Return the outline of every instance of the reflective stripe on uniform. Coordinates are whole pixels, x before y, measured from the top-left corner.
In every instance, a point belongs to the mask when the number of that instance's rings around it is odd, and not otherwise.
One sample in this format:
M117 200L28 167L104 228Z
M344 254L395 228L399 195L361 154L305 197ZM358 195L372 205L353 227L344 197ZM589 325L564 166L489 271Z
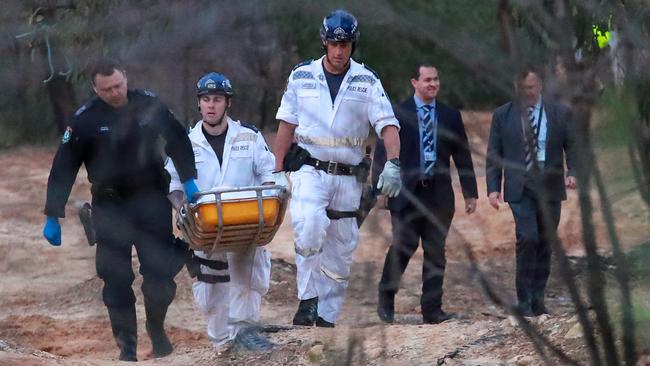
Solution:
M299 134L295 134L296 141L304 144L317 146L330 147L361 147L366 139L364 138L322 138L306 136Z
M339 283L342 283L348 280L348 277L342 276L332 271L321 265L320 269L323 274L335 281Z
M295 252L303 257L308 258L306 257L311 257L320 253L323 250L320 248L299 248L295 242L294 245Z

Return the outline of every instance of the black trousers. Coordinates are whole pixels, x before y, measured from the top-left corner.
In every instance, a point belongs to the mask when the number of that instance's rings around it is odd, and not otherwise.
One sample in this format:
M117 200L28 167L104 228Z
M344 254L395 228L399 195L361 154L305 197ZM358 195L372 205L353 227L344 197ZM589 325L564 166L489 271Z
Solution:
M143 278L142 290L146 303L166 307L172 302L176 291L174 279L184 264L183 259L175 245L172 231L171 206L164 192L151 190L132 194L127 197L93 196L93 223L97 233L96 266L97 274L104 281L103 300L106 306L122 308L135 305L135 296L132 289L134 278L131 255L133 245L136 249Z
M548 201L546 205L550 221L545 220L542 211L542 206L533 191L526 188L520 201L516 202L509 202L515 221L516 239L516 289L518 302L523 305L530 304L532 300L543 301L544 292L550 273L552 252L550 240L545 231L556 233L560 218L561 206L561 201Z
M401 278L421 239L424 255L422 273L422 288L421 307L423 316L441 309L442 302L444 273L446 264L445 251L445 241L454 213L454 197L451 187L436 187L432 184L425 187L418 185L415 190L414 194L435 216L438 225L431 222L424 213L410 203L401 211L391 211L393 241L385 259L382 275L379 285L379 295L382 300L391 302L398 291Z

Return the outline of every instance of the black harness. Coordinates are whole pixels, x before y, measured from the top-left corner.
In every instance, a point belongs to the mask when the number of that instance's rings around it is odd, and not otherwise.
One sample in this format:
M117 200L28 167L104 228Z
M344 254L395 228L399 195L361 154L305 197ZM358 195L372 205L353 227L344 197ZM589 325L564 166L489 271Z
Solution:
M359 165L352 165L330 161L324 161L311 157L308 151L299 146L297 143L293 143L285 156L283 163L283 167L285 171L298 171L302 165L309 165L328 174L335 175L355 176L358 182L366 183L369 174L372 161L369 156L369 150ZM346 218L357 218L359 226L366 214L360 215L360 211L340 211L328 209L326 211L327 217L331 220L336 220Z

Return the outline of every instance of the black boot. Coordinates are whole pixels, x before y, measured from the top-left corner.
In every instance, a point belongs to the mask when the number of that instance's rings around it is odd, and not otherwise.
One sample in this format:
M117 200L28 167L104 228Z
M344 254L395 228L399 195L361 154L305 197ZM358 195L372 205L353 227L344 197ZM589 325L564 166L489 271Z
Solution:
M423 314L423 322L426 324L438 324L456 317L456 314L452 313L448 313L444 312L440 307L434 310Z
M251 326L242 329L238 332L234 340L235 348L236 351L263 352L273 350L274 344L260 333L260 327L256 326Z
M532 310L531 309L531 305L529 301L519 301L517 305L517 309L520 314L524 317L530 317L535 316Z
M145 300L146 324L146 330L151 340L153 352L153 357L158 358L165 357L173 352L173 347L164 330L164 322L168 306L163 306L155 304L148 304Z
M335 326L335 324L327 321L322 318L319 316L318 316L316 321L315 324L317 327L334 328Z
M316 297L306 300L301 300L297 311L293 319L293 325L298 325L313 326L316 322L318 306L318 297Z
M544 290L537 290L532 293L531 302L531 311L534 316L539 316L543 314L550 314L544 304Z
M137 361L137 325L135 305L122 307L107 307L111 325L112 331L118 347L120 350L119 360L124 361Z
M380 292L378 298L377 314L382 321L388 323L394 323L394 295L390 295L386 294Z

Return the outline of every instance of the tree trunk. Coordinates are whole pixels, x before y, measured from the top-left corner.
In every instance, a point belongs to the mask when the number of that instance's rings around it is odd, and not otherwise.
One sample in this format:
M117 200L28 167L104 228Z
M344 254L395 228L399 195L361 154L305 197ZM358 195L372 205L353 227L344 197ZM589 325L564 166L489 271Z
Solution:
M68 123L68 120L74 112L77 104L73 87L71 83L67 81L64 76L57 75L45 85L53 107L55 123L59 132L63 133Z

